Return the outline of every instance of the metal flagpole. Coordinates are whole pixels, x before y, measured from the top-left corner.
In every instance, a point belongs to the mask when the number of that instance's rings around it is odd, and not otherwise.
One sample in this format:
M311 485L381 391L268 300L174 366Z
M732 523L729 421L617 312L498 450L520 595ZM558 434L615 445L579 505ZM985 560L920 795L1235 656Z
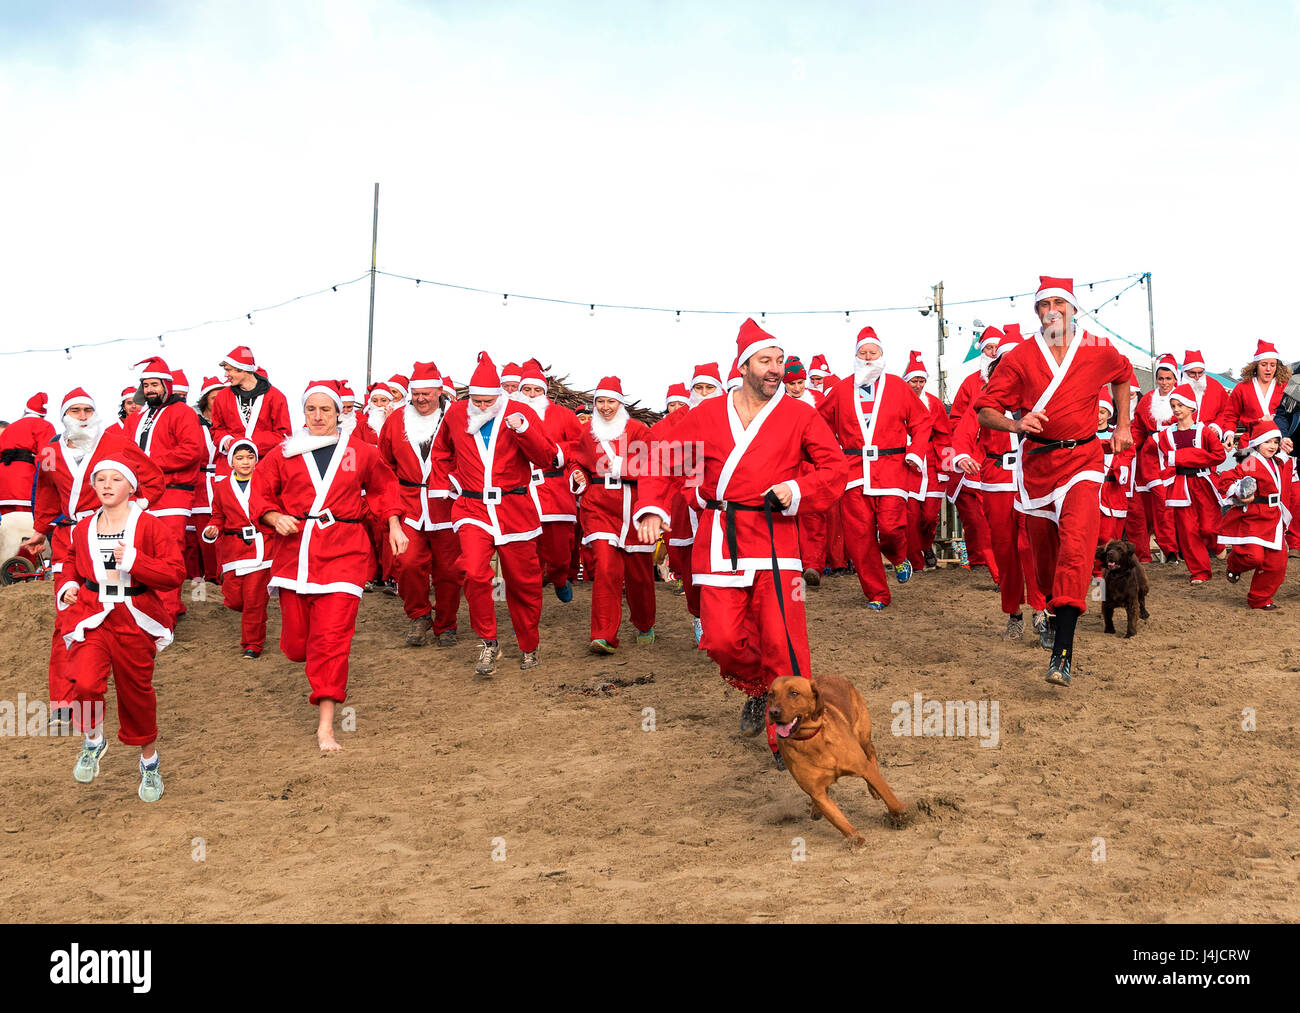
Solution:
M945 348L946 324L944 317L943 300L943 283L942 281L933 286L938 328L938 343L937 362L939 399L947 406L948 400L946 394L946 380L942 364L942 360Z
M375 289L376 282L378 209L379 203L379 183L376 181L374 188L374 203L372 241L372 259L370 275L369 327L367 353L366 386L368 390L372 379Z
M1151 273L1147 272L1144 277L1148 298L1148 310L1150 339L1151 373L1153 383L1155 378L1157 353L1155 339L1153 310L1152 279Z

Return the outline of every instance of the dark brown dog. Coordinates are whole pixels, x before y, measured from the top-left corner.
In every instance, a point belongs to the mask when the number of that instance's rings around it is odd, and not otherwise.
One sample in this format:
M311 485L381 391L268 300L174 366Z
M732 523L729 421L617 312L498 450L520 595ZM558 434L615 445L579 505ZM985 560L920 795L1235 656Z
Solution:
M778 677L771 685L768 696L768 717L776 726L780 756L798 785L811 797L814 820L823 814L848 838L855 849L867 843L827 794L829 787L845 774L864 777L872 795L885 803L891 813L898 816L905 810L883 778L871 738L871 723L865 702L855 687L844 678L829 675L810 680L795 676Z
M1122 606L1126 609L1127 621L1126 639L1136 635L1139 615L1142 620L1150 618L1145 604L1150 584L1136 555L1135 545L1127 540L1114 539L1096 551L1096 559L1103 564L1104 596L1102 607L1105 633L1116 633L1113 620L1115 609Z

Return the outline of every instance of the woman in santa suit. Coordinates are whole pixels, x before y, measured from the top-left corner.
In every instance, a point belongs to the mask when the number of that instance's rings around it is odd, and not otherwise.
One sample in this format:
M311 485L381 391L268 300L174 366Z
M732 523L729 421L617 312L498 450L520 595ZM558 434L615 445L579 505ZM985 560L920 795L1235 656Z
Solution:
M626 595L638 645L654 643L655 601L653 567L654 544L642 544L632 523L633 491L649 463L650 429L628 415L619 377L603 377L594 395L595 410L582 441L575 447L575 462L585 471L574 476L575 491L579 492L585 543L591 544L595 555L595 580L592 594L591 652L610 655L617 649L622 597Z
M1150 536L1154 535L1165 562L1177 562L1178 548L1173 516L1166 505L1166 491L1173 478L1158 450L1158 434L1175 423L1169 398L1178 381L1178 366L1175 357L1166 353L1157 360L1156 387L1141 397L1134 411L1132 426L1135 450L1133 508L1126 519L1126 530L1130 541L1134 543L1139 561L1151 563Z
M281 648L290 661L305 662L311 703L320 707L317 739L322 752L341 749L332 731L335 704L346 700L349 650L371 557L365 526L367 506L387 523L389 543L395 556L406 550L408 540L400 525L401 505L395 477L373 446L338 430L342 401L336 381L315 381L306 388L302 401L307 427L270 452L258 466L252 494L252 516L278 534L270 585L278 588L282 621Z
M1224 447L1212 428L1196 420L1197 394L1190 384L1181 384L1169 397L1176 420L1175 426L1163 430L1158 436L1160 453L1169 466L1173 477L1166 496L1166 502L1174 516L1180 552L1188 567L1191 586L1203 585L1211 577L1211 559L1218 551L1217 538L1220 516L1220 503L1210 475L1225 459Z

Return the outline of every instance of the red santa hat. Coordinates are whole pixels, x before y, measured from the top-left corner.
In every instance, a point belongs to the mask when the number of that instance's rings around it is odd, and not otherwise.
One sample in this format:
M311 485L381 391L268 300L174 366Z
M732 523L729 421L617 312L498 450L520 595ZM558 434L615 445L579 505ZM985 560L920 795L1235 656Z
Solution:
M46 393L42 392L34 395L26 402L25 409L25 414L42 418L46 418L48 397Z
M1271 358L1276 360L1280 363L1282 360L1274 344L1271 342L1260 339L1257 344L1257 348L1252 361L1257 362L1262 360Z
M442 381L441 374L434 362L415 362L408 385L410 390L431 390L442 391Z
M670 385L667 391L666 400L666 405L670 406L675 403L689 403L689 396L685 383L678 382Z
M542 387L544 391L548 391L548 382L541 364L537 359L533 358L524 363L520 371L520 385L528 384Z
M1023 343L1024 339L1017 326L1013 332L1011 328L1007 329L997 344L995 358L999 358L1008 351L1017 346Z
M866 326L858 333L855 346L855 353L868 344L873 344L883 352L883 346L872 326Z
M1112 418L1115 413L1114 406L1110 391L1109 385L1103 385L1100 390L1098 403L1100 407L1105 407Z
M736 361L738 365L744 363L755 353L762 349L770 347L776 347L784 350L780 341L764 330L749 317L740 326L737 338L737 344L738 352Z
M387 380L387 385L394 393L395 399L405 400L408 394L409 378L401 374L395 374Z
M822 354L816 354L811 358L808 370L808 374L811 379L831 375L826 357Z
M1045 276L1040 276L1039 287L1034 297L1035 307L1042 300L1054 297L1064 298L1076 311L1080 308L1073 290L1073 280L1069 278L1060 278Z
M454 380L449 376L444 375L442 378L443 389L449 393L453 398L457 397L456 386Z
M1017 340L1023 340L1020 323L1011 323L1003 326L1002 330L1004 334L1010 336L1014 335Z
M922 354L919 351L913 350L909 353L909 363L903 377L905 381L909 381L914 378L919 377L928 379L928 372L922 358Z
M238 346L230 352L226 358L218 365L227 366L246 372L258 372L255 360L250 348L246 346Z
M67 393L61 403L60 416L64 415L70 408L79 405L86 405L96 410L95 402L81 387L77 387ZM134 395L135 389L129 387L123 396Z
M1164 353L1157 358L1156 363L1156 367L1154 376L1158 377L1160 370L1167 369L1171 371L1176 383L1180 375L1177 361L1172 353Z
M174 380L173 373L161 357L154 356L133 364L137 367L143 367L140 373L141 382L147 379L158 379L164 384L164 388L168 397L172 394L174 387Z
M987 326L981 334L979 340L979 348L982 353L991 343L996 349L996 347L1004 335L1003 331L994 326Z
M189 386L187 377L182 369L177 368L172 371L173 382L172 387L173 392L184 395L189 393Z
M1198 368L1204 370L1207 368L1203 357L1200 351L1196 350L1185 350L1182 366L1182 370L1184 374L1189 368Z
M482 350L478 355L477 364L470 378L468 392L472 396L483 396L496 395L501 392L500 379L495 366L487 352Z
M127 387L122 390L120 397L122 399L133 398L138 388L132 387Z
M347 380L339 380L338 382L340 395L345 405L351 403L355 406L359 405L355 393Z
M710 384L716 387L722 387L723 385L720 373L720 368L717 362L710 362L695 366L689 388L701 383Z
M732 391L742 386L743 380L739 367L739 359L733 361L727 378L726 387L726 391Z
M107 470L115 470L122 474L134 492L139 486L138 480L133 470L125 464L117 460L111 459L105 459L98 462L91 476L92 481L99 472Z
M1168 397L1171 403L1176 400L1181 402L1194 411L1197 409L1197 401L1195 392L1189 383L1178 384Z
M391 401L393 398L393 394L388 384L382 381L374 381L367 389L367 403L373 400L375 394L382 394Z
M784 382L789 383L796 382L807 377L807 373L803 364L797 356L792 356L786 360L784 375Z
M316 380L309 382L304 391L301 401L304 408L309 397L314 394L325 394L333 401L338 412L342 414L342 400L339 383L335 380Z
M265 368L258 366L254 371L256 375L264 379L269 379L268 373Z
M621 379L615 375L602 378L593 394L593 399L603 397L616 399L621 404L625 403L625 397L621 385Z
M502 384L508 382L521 383L522 373L522 368L517 364L509 361L501 371L500 380Z
M1248 448L1254 448L1273 438L1281 438L1280 431L1272 419L1261 419L1251 425L1248 432L1249 437Z

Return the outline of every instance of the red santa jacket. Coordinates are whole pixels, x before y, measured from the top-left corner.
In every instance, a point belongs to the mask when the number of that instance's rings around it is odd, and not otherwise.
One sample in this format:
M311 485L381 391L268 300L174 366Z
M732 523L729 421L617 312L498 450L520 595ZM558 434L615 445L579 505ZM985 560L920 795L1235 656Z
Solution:
M216 544L217 557L221 564L223 573L233 571L237 577L271 567L276 538L275 533L254 521L252 498L256 473L256 468L246 490L241 488L233 473L219 478L215 483L210 519L206 520L200 534L204 541ZM217 528L216 534L209 538L206 532L208 525Z
M981 370L977 369L963 379L953 399L949 415L950 422L954 432L958 424L969 410L974 399L984 385L985 377Z
M1215 431L1216 436L1223 437L1224 431L1221 421L1228 406L1229 396L1223 385L1207 374L1205 380L1206 389L1203 393L1197 392L1198 402L1196 419Z
M931 426L930 415L907 383L894 374L882 374L874 383L871 401L864 401L853 376L838 381L819 410L849 460L849 479L846 490L860 489L863 495L907 497L909 465L919 472L924 466L923 455L928 444Z
M28 512L33 510L38 459L43 447L54 439L56 434L54 427L49 421L34 414L28 414L8 426L0 436L0 514L16 511Z
M925 463L924 469L919 471L908 469L907 476L909 498L914 500L937 499L944 497L949 478L947 470L941 468L941 463L951 455L952 433L948 415L942 402L938 397L923 390L919 396L924 407L928 410L931 426L928 439L923 446L913 441L912 448L921 450L921 456Z
M138 483L134 497L145 509L162 493L163 474L142 451L127 439L120 428L115 426L103 430L79 461L63 436L46 444L41 450L38 472L34 516L34 531L52 538L51 550L55 573L59 571L69 549L69 536L73 525L99 508L100 502L94 490L91 478L100 461L118 459L135 473Z
M1157 388L1141 396L1132 419L1132 432L1135 450L1135 492L1148 492L1157 486L1168 486L1172 480L1172 474L1159 451L1158 433L1174 424L1174 419L1167 396L1160 396Z
M1170 480L1166 493L1166 505L1170 507L1182 507L1191 505L1191 483L1205 482L1210 490L1215 489L1210 472L1225 460L1226 452L1220 439L1211 428L1195 421L1188 430L1179 430L1175 425L1162 430L1157 437L1161 459L1167 462Z
M344 593L360 596L372 569L370 542L365 524L367 503L381 521L402 513L395 476L374 448L346 433L337 436L334 451L324 474L319 471L312 448L323 446L328 438L303 433L276 447L257 464L251 499L255 518L261 522L267 512L276 511L299 519L299 531L276 539L273 558L271 584L303 594Z
M649 440L671 486L668 509L670 529L666 537L668 546L680 548L693 545L700 515L691 505L694 501L693 488L699 476L692 477L688 474L698 462L685 461L684 454L694 457L693 450L684 452L681 443L673 441L673 433L685 420L694 407L688 405L666 415L650 427Z
M977 412L969 410L962 414L952 437L950 469L956 473L961 473L968 486L983 492L998 493L1015 493L1017 489L1014 475L1015 459L1023 450L1022 442L1018 434L985 428L979 425ZM968 478L959 469L964 458L974 461L980 468L978 478Z
M445 484L440 488L430 485L433 466L432 440L438 429L445 421L442 410L438 409L428 457L423 457L407 433L407 417L419 418L413 405L407 405L386 417L378 443L379 454L396 476L401 500L403 523L417 531L448 530L452 528L450 491Z
M207 457L202 461L200 475L194 495L192 514L200 514L205 516L211 513L213 498L213 486L217 471L217 451L212 438L211 424L200 415L198 417ZM205 522L202 516L199 520L199 527Z
M698 483L691 491L701 515L692 553L693 580L700 585L741 587L752 586L755 572L772 570L773 549L782 572L802 573L796 517L802 513L826 511L842 494L849 466L826 421L813 409L779 391L746 426L742 426L731 394L707 400L692 409L672 433L673 443L702 447L703 459ZM654 473L639 480L633 522L652 512L666 523L674 476ZM791 505L773 516L773 538L769 538L765 515L761 508L767 488L784 482L793 486ZM811 471L800 469L805 460L815 465Z
M380 433L370 423L368 414L362 411L354 410L343 418L352 420L345 426L341 424L341 429L345 428L352 432L363 441L373 446L378 446Z
M210 397L210 409L213 439L219 453L224 456L233 440L241 437L251 439L256 445L262 459L292 433L287 401L282 392L261 379L257 388L264 385L265 389L253 399L250 418L246 422L240 412L238 399L233 388L224 386ZM223 460L218 466L222 474L228 471L228 465Z
M186 574L180 546L163 522L143 510L138 502L132 501L122 540L127 547L120 565L109 570L97 537L98 509L78 522L72 534L69 557L60 575L55 598L60 612L58 622L68 649L76 649L90 630L99 626L113 609L124 609L143 632L152 637L159 652L171 642L174 619L164 593L182 586ZM65 591L73 585L79 588L77 600L68 606L61 600Z
M584 545L596 540L606 541L629 552L654 552L655 546L641 543L632 522L635 488L646 473L659 466L659 462L650 463L651 437L650 428L635 419L627 418L621 432L611 438L601 438L596 435L594 424L600 416L593 415L582 438L574 448L574 462L582 468L588 480L580 495L580 504Z
M558 447L557 467L547 469L533 468L530 493L543 522L575 522L577 518L577 503L571 487L572 463L576 446L583 440L585 428L572 410L548 401L541 419L547 433Z
M1107 340L1080 330L1074 335L1059 366L1040 331L1003 354L994 373L971 405L975 414L987 407L1006 413L1044 412L1048 418L1038 439L1050 441L1080 441L1077 446L1049 448L1039 441L1023 438L1016 470L1017 511L1059 522L1061 507L1067 493L1081 482L1103 482L1103 448L1096 435L1100 388L1105 384L1127 384L1132 365Z
M1272 383L1262 387L1256 379L1239 382L1229 394L1227 403L1217 420L1221 436L1237 430L1239 423L1242 428L1247 428L1256 421L1273 418L1283 395L1284 385L1278 383L1276 377Z
M1293 477L1292 462L1287 455L1280 453L1267 460L1253 450L1242 462L1230 470L1211 473L1214 483L1225 501L1237 495L1239 481L1248 476L1257 480L1256 497L1251 503L1233 507L1221 518L1218 539L1221 546L1258 545L1268 549L1284 550L1285 531L1292 521L1289 507Z
M127 437L145 452L163 473L164 489L158 500L150 500L149 511L156 516L190 516L206 452L202 430L197 415L180 394L174 396L156 410L147 405L125 421Z
M500 399L486 444L480 431L469 432L468 399L450 404L433 443L434 486L450 483L454 498L452 509L453 529L459 532L467 523L487 531L498 545L533 538L541 533L541 521L537 506L530 495L533 468L553 469L559 466L559 449L531 407L504 399ZM509 429L505 420L516 413L524 417L524 426L518 431Z
M1133 463L1135 450L1133 446L1118 454L1114 454L1111 439L1113 430L1108 429L1104 433L1098 432L1098 438L1102 441L1104 477L1100 497L1100 510L1103 515L1119 518L1126 518L1133 485Z

